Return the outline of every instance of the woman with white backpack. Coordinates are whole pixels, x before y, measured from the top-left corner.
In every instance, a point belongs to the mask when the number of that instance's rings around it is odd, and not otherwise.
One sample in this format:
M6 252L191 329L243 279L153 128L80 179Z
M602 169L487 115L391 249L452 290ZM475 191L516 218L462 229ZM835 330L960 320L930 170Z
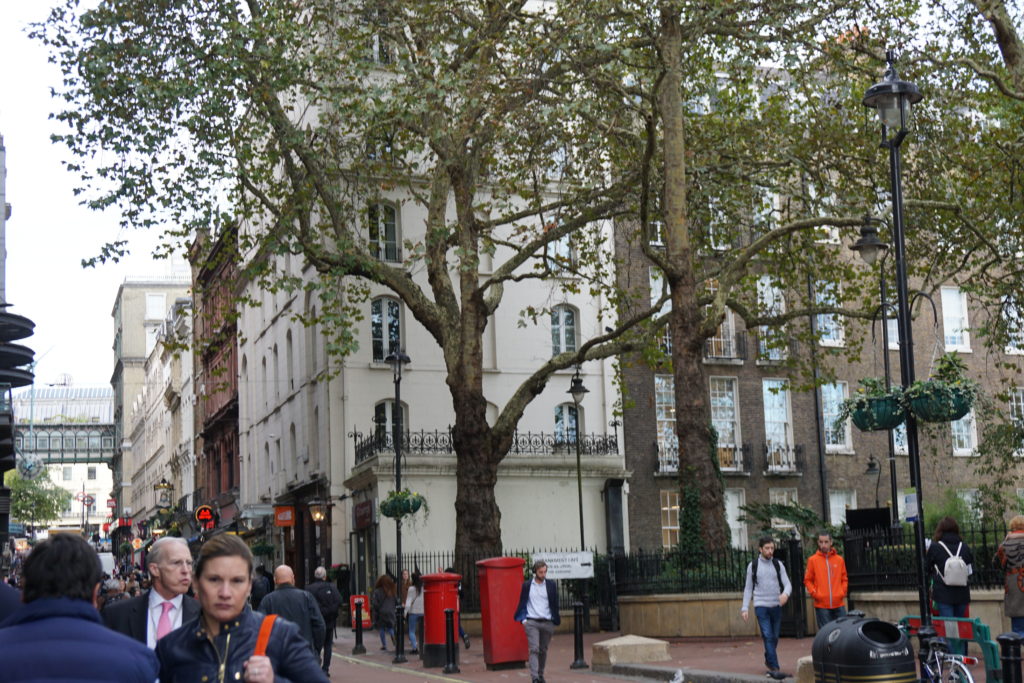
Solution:
M940 617L965 617L970 600L969 576L972 572L974 558L971 549L961 538L959 526L956 520L948 516L941 519L936 527L932 542L926 552L926 564L928 573L932 580L932 598Z

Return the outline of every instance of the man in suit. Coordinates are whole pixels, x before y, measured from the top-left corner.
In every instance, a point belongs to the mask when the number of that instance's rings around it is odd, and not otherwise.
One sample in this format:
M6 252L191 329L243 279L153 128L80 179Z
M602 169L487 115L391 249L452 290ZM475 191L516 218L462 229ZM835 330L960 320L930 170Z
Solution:
M147 565L152 581L151 589L137 597L117 602L106 607L101 614L108 627L133 638L153 649L161 637L198 616L200 609L197 601L186 595L192 580L192 557L186 541L178 537L164 537L157 540L152 546L147 557Z
M546 580L547 564L539 559L532 566L534 578L523 583L517 608L514 616L515 620L522 623L527 637L529 652L529 665L532 683L545 683L544 674L547 652L555 627L560 624L559 605L557 587L554 581Z
M281 565L274 570L275 590L262 599L258 611L267 614L276 614L296 624L299 628L301 634L309 644L314 653L319 653L324 641L326 626L318 604L312 594L296 587L293 570L288 565Z

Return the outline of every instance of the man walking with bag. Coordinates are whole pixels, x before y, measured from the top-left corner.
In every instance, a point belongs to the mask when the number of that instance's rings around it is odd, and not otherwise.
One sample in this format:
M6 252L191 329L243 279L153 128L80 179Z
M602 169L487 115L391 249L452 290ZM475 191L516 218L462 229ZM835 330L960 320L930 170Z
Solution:
M749 620L749 607L752 601L764 644L764 653L768 676L780 681L787 676L781 672L777 654L777 646L780 632L782 607L786 604L793 589L784 566L780 560L774 558L775 544L771 537L763 537L758 540L759 554L747 567L746 578L741 614L744 621Z
M334 635L338 616L341 605L341 598L337 586L327 581L327 572L324 566L320 566L315 569L314 574L315 581L307 586L308 592L312 594L318 604L322 616L324 620L326 629L323 644L322 670L325 674L329 674L329 668L331 660Z

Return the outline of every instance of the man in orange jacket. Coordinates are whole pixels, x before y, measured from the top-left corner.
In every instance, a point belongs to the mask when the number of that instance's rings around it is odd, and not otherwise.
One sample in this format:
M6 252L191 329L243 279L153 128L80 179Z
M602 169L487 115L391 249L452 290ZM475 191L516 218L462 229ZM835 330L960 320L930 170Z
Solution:
M814 601L817 625L819 629L828 623L846 614L844 602L848 589L848 579L844 560L832 546L832 538L828 532L822 530L817 537L818 551L808 559L804 579L805 586Z

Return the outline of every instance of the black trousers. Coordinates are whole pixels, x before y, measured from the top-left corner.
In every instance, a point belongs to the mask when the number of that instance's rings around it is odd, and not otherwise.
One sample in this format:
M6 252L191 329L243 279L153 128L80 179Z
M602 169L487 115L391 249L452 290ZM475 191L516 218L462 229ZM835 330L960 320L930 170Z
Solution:
M328 672L331 661L333 648L333 643L337 620L331 620L326 622L326 628L322 651L323 653L322 667L323 671Z

